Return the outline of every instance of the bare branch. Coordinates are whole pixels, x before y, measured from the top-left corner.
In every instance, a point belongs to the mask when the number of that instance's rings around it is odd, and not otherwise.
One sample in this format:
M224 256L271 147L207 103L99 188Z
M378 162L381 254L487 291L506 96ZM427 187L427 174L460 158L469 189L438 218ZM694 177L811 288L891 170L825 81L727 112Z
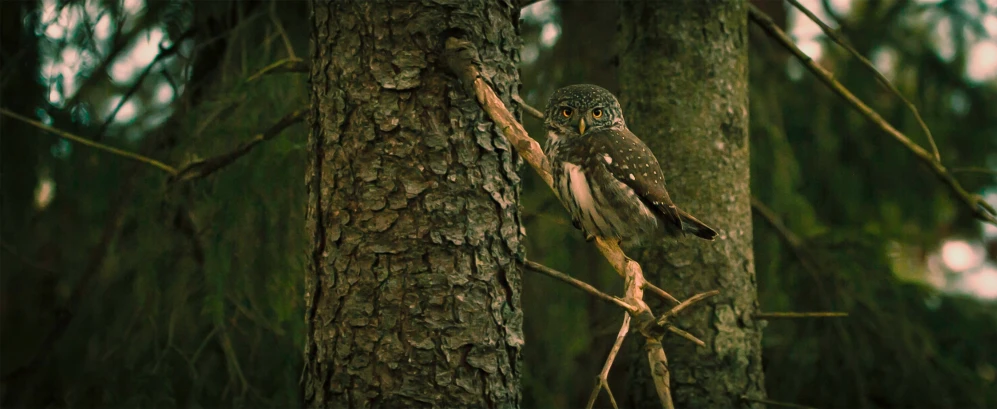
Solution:
M615 359L629 330L631 315L628 313L624 315L624 319L615 341L600 373L597 377L595 386L586 405L586 409L592 409L600 391L605 388L614 409L618 409L617 403L608 384L608 373Z
M849 42L841 36L839 32L828 26L808 9L796 0L787 0L821 28L826 35L836 43L843 47L873 73L878 81L901 100L912 113L928 140L933 152L934 158L937 162L941 162L940 154L931 132L913 103L906 99L896 87L880 72L875 67L871 62L851 46Z
M513 95L512 98L523 110L537 119L544 120L544 115L541 111L529 105L518 95Z
M891 125L836 80L830 72L820 66L798 48L788 36L763 12L748 3L750 19L801 61L804 66L815 75L833 91L844 99L855 109L908 149L919 159L927 165L946 186L950 188L953 194L967 205L976 217L987 222L997 225L997 210L978 195L967 192L955 178L948 172L944 166L929 153Z
M690 333L672 325L667 325L665 328L669 331L686 339L696 344L700 347L706 347L705 342L696 337Z
M0 114L11 117L66 139L120 156L153 166L169 174L174 182L179 182L202 178L230 164L251 151L256 145L274 138L287 128L302 121L305 117L306 109L300 109L290 113L262 133L256 135L249 141L242 144L230 152L192 163L179 170L160 161L135 153L108 146L52 127L35 120L22 116L6 109L0 107Z
M848 317L848 313L842 312L773 312L769 313L756 313L752 316L756 319L784 319L807 318L827 318Z
M292 57L275 62L265 67L247 78L246 82L252 82L265 75L287 72L298 73L305 73L309 71L309 66L303 60Z
M663 314L658 320L658 324L662 325L666 324L668 320L690 306L708 298L719 294L720 290L713 290L707 292L701 293L693 296L677 305L667 312Z
M159 161L142 155L112 147L54 128L35 120L25 117L3 108L0 108L0 114L2 114L21 121L65 139L133 160L153 166L171 175L176 175L178 170Z
M612 303L624 309L629 312L637 312L637 308L616 297L611 296L604 293L586 283L553 269L527 259L523 264L531 270L557 279L576 287L594 296L599 299ZM629 324L629 320L625 321Z
M678 299L656 286L650 283L645 282L644 287L645 290L649 290L656 295L667 300L671 301L672 303L679 304L680 302Z
M794 250L794 251L802 247L802 241L795 233L788 229L774 211L757 198L752 195L751 204L756 213L766 220Z
M260 143L267 141L279 135L282 131L295 124L304 120L306 109L299 109L286 115L262 133L256 135L250 140L243 143L229 152L189 164L178 171L174 178L174 182L182 182L202 178L234 162L238 159L247 154Z

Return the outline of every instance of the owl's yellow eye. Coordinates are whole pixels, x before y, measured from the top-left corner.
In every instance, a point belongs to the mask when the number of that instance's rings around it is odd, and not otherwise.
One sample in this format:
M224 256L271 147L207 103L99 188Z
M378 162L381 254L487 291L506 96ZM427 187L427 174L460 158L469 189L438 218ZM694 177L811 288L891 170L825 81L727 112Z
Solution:
M592 116L597 119L602 117L603 115L603 111L601 108L597 108L592 111Z
M573 110L569 108L564 108L561 110L561 114L566 118L571 116L573 112Z

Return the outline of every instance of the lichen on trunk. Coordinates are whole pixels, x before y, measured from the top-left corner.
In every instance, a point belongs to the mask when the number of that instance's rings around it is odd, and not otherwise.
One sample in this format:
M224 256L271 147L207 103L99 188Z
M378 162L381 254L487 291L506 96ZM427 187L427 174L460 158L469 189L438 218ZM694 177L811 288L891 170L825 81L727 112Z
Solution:
M518 407L522 338L519 260L523 259L523 231L518 210L520 160L459 81L447 73L440 56L446 36L459 35L475 44L482 57L482 72L509 106L518 86L518 11L509 2L469 2L462 0L368 2L337 0L313 0L312 107L307 228L314 244L306 280L306 319L309 326L303 384L306 407Z
M664 8L659 1L621 2L620 47L620 97L630 128L649 145L663 167L669 191L676 204L717 229L721 233L715 242L706 242L690 237L664 241L632 254L643 266L648 279L681 298L717 288L722 293L703 306L684 313L681 324L705 341L708 347L701 349L681 338L665 336L664 343L672 376L671 386L676 407L744 407L741 396L764 397L760 342L761 326L751 317L758 307L752 248L749 178L746 3L742 0L672 0ZM635 408L659 405L646 367L635 364L628 395Z

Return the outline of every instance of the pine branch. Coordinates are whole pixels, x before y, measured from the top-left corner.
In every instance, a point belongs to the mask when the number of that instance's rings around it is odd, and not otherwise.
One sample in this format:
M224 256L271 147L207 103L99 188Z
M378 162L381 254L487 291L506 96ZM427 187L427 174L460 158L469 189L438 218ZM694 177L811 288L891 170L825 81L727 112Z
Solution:
M250 152L259 144L275 137L291 126L304 120L307 110L302 108L287 114L276 123L262 133L256 135L250 140L241 144L232 151L188 164L178 171L173 179L174 182L184 182L205 177L236 161Z
M271 64L250 76L245 82L252 82L257 80L261 77L266 75L285 72L302 73L308 72L309 67L304 61L298 58L293 57L281 60L280 60Z
M971 210L976 217L997 226L997 210L987 202L979 195L967 192L945 167L929 153L891 125L872 109L864 103L839 82L835 80L833 74L819 65L797 47L785 32L780 29L770 17L753 5L748 4L750 20L763 29L771 37L795 56L804 66L833 91L844 99L855 109L873 123L907 148L920 160L925 163L950 190L959 199Z
M932 149L935 161L942 162L938 148L930 131L914 104L904 97L898 89L879 71L875 67L871 62L855 49L846 39L842 37L838 31L833 29L827 25L808 9L796 0L786 0L791 4L798 9L812 21L817 24L826 35L833 41L845 49L873 73L876 79L892 93L898 97L912 113L922 130L925 134Z
M123 157L153 166L171 175L177 175L177 170L171 166L151 158L135 153L126 151L99 143L62 130L57 129L32 119L25 117L3 108L0 108L0 114L16 119L53 134L62 138L88 146Z
M169 174L174 182L184 182L205 177L234 162L248 153L259 144L274 138L287 128L304 120L306 109L300 109L287 114L276 123L263 132L254 136L250 141L245 142L229 152L189 164L179 170L160 161L135 153L112 147L60 130L2 108L0 108L0 114L11 117L66 139L107 152L155 167Z

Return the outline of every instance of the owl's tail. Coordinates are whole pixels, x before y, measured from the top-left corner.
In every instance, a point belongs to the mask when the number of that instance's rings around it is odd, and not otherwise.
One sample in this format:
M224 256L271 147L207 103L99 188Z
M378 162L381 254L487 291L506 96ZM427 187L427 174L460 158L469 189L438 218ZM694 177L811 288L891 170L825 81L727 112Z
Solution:
M713 241L717 235L717 232L707 225L681 209L677 209L681 219L682 231L692 234L703 239Z

